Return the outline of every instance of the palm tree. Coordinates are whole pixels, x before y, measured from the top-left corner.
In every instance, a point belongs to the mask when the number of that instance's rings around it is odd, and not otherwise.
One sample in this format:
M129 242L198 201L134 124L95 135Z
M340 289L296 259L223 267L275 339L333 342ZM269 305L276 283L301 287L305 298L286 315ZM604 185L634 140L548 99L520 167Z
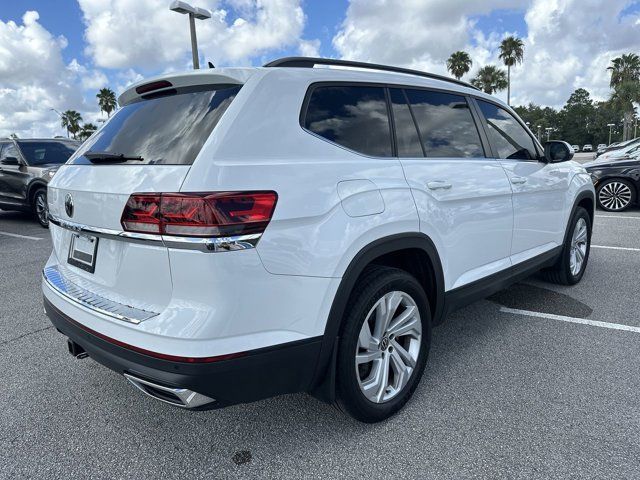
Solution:
M76 138L76 134L80 129L80 123L82 120L80 113L74 110L68 110L62 113L61 120L61 124L63 128L66 128L68 137L70 133Z
M101 111L104 111L109 118L111 112L113 112L117 107L117 102L115 94L111 89L107 88L102 88L96 96L98 99L99 106Z
M610 85L614 90L611 100L623 110L624 119L623 124L623 140L627 140L631 135L631 126L633 119L634 109L633 102L640 102L640 58L637 54L629 53L613 59L608 69L611 74Z
M485 93L492 94L498 91L504 90L508 85L507 77L504 71L492 65L488 65L481 68L477 73L475 78L471 80L471 84L484 91Z
M451 55L447 61L447 69L456 79L460 80L463 75L469 72L473 62L472 62L471 58L467 52L463 51L456 51Z
M499 57L507 68L507 103L510 104L510 68L518 63L522 63L524 54L524 44L522 40L513 36L509 36L502 40L500 47L500 53Z
M80 139L84 141L85 140L91 136L97 129L97 128L94 124L90 123L85 123L81 128L79 134Z

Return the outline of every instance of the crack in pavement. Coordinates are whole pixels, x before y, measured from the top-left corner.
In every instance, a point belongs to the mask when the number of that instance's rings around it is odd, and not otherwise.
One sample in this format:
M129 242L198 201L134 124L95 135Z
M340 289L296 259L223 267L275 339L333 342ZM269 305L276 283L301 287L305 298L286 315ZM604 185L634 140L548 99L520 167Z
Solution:
M21 339L34 334L54 328L56 328L52 325L33 331L29 332L28 332L17 337L16 337L6 340L0 342L0 346L3 346Z

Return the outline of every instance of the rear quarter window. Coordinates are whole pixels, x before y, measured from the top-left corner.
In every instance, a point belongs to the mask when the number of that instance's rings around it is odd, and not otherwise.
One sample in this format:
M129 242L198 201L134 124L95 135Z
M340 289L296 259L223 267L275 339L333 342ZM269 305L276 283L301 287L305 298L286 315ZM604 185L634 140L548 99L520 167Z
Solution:
M309 98L303 123L304 128L332 142L356 152L371 156L382 157L392 157L392 148L390 128L385 92L384 87L358 86L337 86L318 86L313 89Z
M79 154L71 163L76 164L92 164L83 154L88 151L122 154L128 157L143 157L142 161L133 160L119 163L142 164L192 164L214 128L241 88L235 85L196 87L178 91L172 94L148 99L129 104L118 110L107 124L84 144Z

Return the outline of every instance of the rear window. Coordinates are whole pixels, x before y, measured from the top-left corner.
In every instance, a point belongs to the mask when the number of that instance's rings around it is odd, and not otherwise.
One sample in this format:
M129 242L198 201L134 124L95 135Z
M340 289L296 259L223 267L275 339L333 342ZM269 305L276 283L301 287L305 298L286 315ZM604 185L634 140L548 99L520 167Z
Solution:
M58 142L54 141L40 142L24 142L18 141L18 145L28 164L34 166L49 164L64 164L76 150L79 145L68 142Z
M142 157L142 161L134 160L118 163L141 164L192 164L210 134L241 88L240 86L223 85L225 86L208 86L206 90L201 87L179 90L174 94L144 100L127 105L118 110L106 125L83 145L81 154L72 161L73 164L92 164L83 154L88 151L122 154L128 157Z
M304 121L304 128L332 142L357 152L367 155L381 157L391 157L392 153L390 126L384 89L380 87L356 86L321 86L315 88L310 97Z

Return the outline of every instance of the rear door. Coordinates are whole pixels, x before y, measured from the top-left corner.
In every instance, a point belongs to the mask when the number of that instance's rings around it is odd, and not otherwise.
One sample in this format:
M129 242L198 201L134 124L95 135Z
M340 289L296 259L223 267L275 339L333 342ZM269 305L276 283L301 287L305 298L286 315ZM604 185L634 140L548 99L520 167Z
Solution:
M509 267L513 218L510 186L504 171L495 159L486 158L484 144L465 95L419 89L390 89L398 142L398 151L419 212L421 230L437 243L445 273L446 289L459 287ZM418 150L413 139L408 148L401 145L418 136ZM412 128L412 117L416 120L418 131L414 134Z
M511 253L513 264L518 263L560 245L563 240L566 219L565 214L567 207L566 202L572 170L567 164L557 163L547 163L542 160L533 138L521 123L507 110L493 103L477 99L478 106L483 116L487 133L493 152L493 156L499 160L506 172L513 190L514 227Z
M170 300L172 288L168 251L161 241L140 241L140 236L123 232L121 217L130 195L134 193L178 192L193 162L240 87L208 85L196 88L177 89L163 95L135 101L123 107L71 157L70 162L62 166L50 182L48 200L52 219L51 232L58 267L66 278L79 287L111 301L148 311L161 311ZM77 244L87 251L73 255ZM76 232L80 227L89 233L78 236ZM112 158L119 154L126 156L129 160ZM82 258L89 258L89 265L82 265ZM102 232L95 239L91 231Z

